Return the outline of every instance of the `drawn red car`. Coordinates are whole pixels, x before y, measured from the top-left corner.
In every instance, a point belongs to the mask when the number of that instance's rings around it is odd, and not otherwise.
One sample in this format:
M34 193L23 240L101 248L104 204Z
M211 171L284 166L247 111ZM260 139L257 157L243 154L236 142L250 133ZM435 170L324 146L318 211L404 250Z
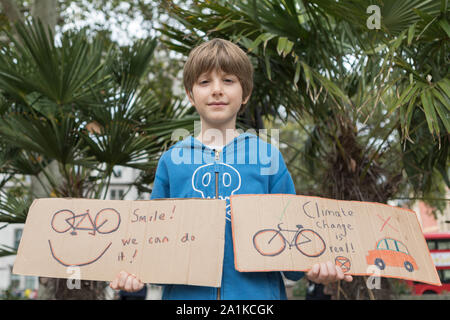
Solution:
M386 266L399 267L404 267L407 271L412 272L418 269L418 267L415 260L409 253L406 246L400 241L392 238L383 238L377 242L375 250L370 250L367 255L366 260L369 265L376 265L380 270L384 270Z

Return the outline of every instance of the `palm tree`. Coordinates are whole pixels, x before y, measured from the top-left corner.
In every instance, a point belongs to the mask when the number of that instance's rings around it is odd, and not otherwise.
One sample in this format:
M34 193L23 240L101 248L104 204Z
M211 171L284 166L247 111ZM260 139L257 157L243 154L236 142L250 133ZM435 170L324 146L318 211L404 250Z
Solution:
M447 1L427 1L401 0L388 2L359 0L346 1L324 0L303 1L299 0L275 0L249 1L197 1L188 9L164 0L168 12L180 25L165 24L161 31L165 36L162 41L173 50L186 54L193 45L213 37L226 38L236 43L249 53L255 68L255 90L249 103L251 113L243 120L257 128L259 115L271 121L271 125L278 125L276 119L295 128L281 134L289 135L287 154L288 166L296 179L297 193L340 199L368 201L385 203L390 199L401 197L421 198L432 202L432 198L443 198L444 186L450 187L447 170L449 159L449 90L447 46L449 34ZM335 290L335 296L349 299L385 297L391 296L391 280L383 279L382 290L368 291L362 278L350 284L340 284ZM366 8L377 3L382 17L379 30L368 30Z
M133 185L141 192L149 192L159 155L171 145L171 133L178 128L190 129L197 118L181 101L164 99L163 104L145 80L157 43L156 39L141 40L129 47L119 47L99 37L90 40L83 31L63 33L57 45L51 31L46 29L39 20L16 24L15 36L9 35L10 46L1 47L0 56L0 172L3 178L1 186L18 176L31 177L42 187L39 195L22 182L24 192L21 198L3 189L0 204L0 221L8 223L24 223L29 206L35 197L60 197L105 198L115 166L123 166L139 169L140 175ZM105 283L84 281L82 290L69 290L62 279L42 279L49 299L102 299ZM15 254L13 249L5 247L0 255Z

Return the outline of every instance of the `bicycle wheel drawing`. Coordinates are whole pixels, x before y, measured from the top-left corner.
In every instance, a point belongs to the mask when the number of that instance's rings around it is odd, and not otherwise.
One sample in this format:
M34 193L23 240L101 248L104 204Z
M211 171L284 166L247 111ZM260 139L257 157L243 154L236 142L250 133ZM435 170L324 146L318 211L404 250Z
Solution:
M266 256L275 256L283 252L286 246L286 241L280 232L274 229L264 229L259 231L254 235L253 239L253 243L255 248L261 255Z
M302 229L297 235L295 241L295 245L298 250L304 255L308 257L317 257L323 254L326 248L325 242L319 234L313 230L309 229Z
M51 226L53 230L59 233L64 233L66 232L73 227L73 223L72 225L70 221L73 221L75 215L72 211L65 209L64 209L57 211L53 216L51 222Z
M94 222L96 229L100 234L104 234L111 233L115 231L119 228L121 220L119 212L112 208L106 208L99 211L96 216Z

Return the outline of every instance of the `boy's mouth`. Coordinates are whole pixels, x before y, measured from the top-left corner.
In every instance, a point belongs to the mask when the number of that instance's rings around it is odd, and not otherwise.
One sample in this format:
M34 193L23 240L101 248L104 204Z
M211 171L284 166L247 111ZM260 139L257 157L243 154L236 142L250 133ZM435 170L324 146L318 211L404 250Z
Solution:
M228 104L224 102L214 102L212 103L208 103L209 106L224 106Z

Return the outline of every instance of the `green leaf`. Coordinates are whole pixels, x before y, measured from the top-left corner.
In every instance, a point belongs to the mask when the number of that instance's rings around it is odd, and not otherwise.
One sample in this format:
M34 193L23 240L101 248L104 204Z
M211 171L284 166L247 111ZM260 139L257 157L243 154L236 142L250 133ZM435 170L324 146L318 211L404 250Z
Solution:
M436 98L437 97L439 99L443 106L444 105L448 111L450 111L450 102L448 98L448 96L446 100L437 89L435 89L432 91Z
M292 51L294 44L293 42L288 40L284 50L283 57L285 57Z
M287 44L288 40L286 37L279 37L277 45L277 52L280 57L283 53Z
M291 40L290 42L287 37L281 37L278 39L277 48L277 53L281 56L286 57L292 50L294 44Z
M294 85L296 89L297 91L298 89L297 82L298 82L300 75L301 67L301 63L298 61L297 60L296 67L294 78Z
M401 43L402 42L407 30L404 30L397 38L392 47L392 50L395 51L397 50Z
M415 23L409 27L408 32L408 37L407 42L408 46L411 45L413 37L414 37L415 31L416 23Z
M439 21L439 25L443 28L447 35L447 37L450 37L450 26L446 19L442 19Z
M444 125L445 129L447 130L447 134L450 133L450 113L443 108L437 101L435 104L435 108L441 120Z
M0 222L11 223L25 223L28 211L29 208L32 202L30 198L26 197L17 197L13 195L5 193L6 192L2 191L0 193L3 199L0 202Z
M431 97L434 104L436 110L448 133L450 132L450 113L448 109L447 110L442 107L439 101L441 101L444 106L447 105L447 109L448 107L448 102L446 105L444 99L437 89L433 89L435 90L431 90L435 98Z
M312 74L311 70L307 64L303 62L300 62L303 68L305 75L305 81L307 85L307 91L310 85L314 88L315 88L314 80Z
M447 97L450 96L450 80L446 79L448 78L444 78L437 82L436 83L444 92Z
M412 83L406 88L400 97L394 105L390 108L388 110L387 116L390 116L393 111L404 104L404 103L408 103L408 102L413 94L419 89L414 83Z
M413 108L415 107L415 103L417 98L417 96L413 96L408 105L408 107L406 111L406 121L403 128L404 129L406 134L408 134L408 132L411 122L413 114Z
M18 254L17 253L17 249L10 246L2 245L0 245L0 257L4 257L14 255Z
M276 35L269 33L262 33L255 39L249 47L248 50L250 52L252 51L259 46L261 42L264 42L264 51L268 41L276 36Z
M437 118L434 107L432 103L431 98L429 91L430 90L425 90L421 95L421 101L424 108L425 115L428 126L430 133L434 134L435 130L438 136L439 134L439 128Z
M39 93L33 92L25 96L25 100L32 108L48 118L54 116L59 112L62 111L70 113L70 107L62 106L56 104L55 102Z
M234 24L236 22L230 21L229 21L226 19L224 20L217 26L212 30L217 31L219 31L228 27Z
M266 69L266 72L269 80L271 80L271 70L270 61L270 57L267 53L264 57Z

